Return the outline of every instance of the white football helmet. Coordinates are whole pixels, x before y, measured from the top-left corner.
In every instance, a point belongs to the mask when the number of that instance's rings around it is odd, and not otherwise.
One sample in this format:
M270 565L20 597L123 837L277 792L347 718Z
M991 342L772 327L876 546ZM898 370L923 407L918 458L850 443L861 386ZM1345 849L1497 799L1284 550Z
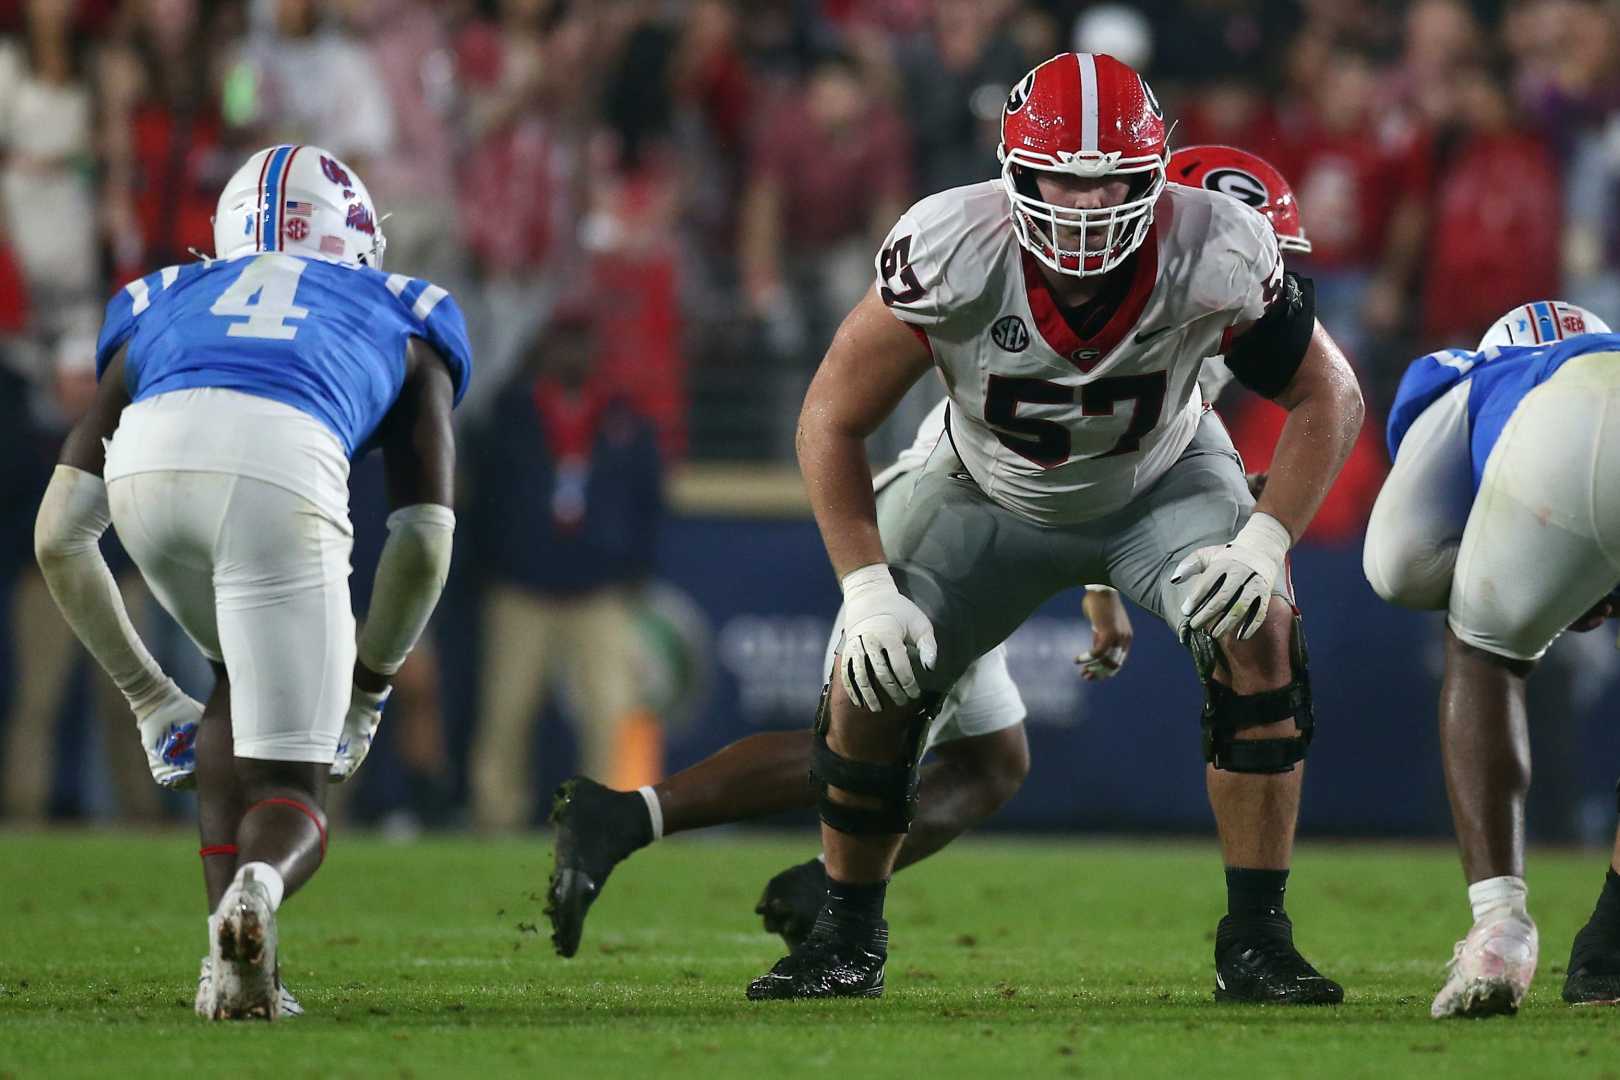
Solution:
M1550 300L1529 303L1516 307L1495 322L1480 341L1476 351L1493 346L1529 346L1545 344L1588 333L1611 333L1609 325L1587 309L1562 301Z
M283 251L357 267L380 269L386 244L370 194L356 174L333 155L313 145L280 145L255 152L227 183L219 199L213 221L216 258L225 259L245 253Z

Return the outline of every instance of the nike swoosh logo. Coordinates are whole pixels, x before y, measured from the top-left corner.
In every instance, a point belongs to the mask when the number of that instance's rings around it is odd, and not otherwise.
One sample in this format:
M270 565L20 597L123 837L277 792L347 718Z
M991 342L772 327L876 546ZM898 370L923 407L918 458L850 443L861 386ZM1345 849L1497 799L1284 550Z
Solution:
M1138 333L1135 338L1135 344L1141 345L1156 339L1162 335L1169 332L1176 327L1167 326L1150 331Z

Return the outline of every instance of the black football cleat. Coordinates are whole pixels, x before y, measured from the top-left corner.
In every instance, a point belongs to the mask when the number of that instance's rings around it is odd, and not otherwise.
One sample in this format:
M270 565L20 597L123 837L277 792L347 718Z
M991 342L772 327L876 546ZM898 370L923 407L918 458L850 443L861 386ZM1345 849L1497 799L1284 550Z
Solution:
M555 794L550 820L556 826L554 867L550 879L545 913L552 926L552 942L558 955L574 957L581 941L586 913L600 895L610 873L619 862L652 839L645 803L637 792L616 792L584 777L574 777L560 785Z
M1611 930L1596 927L1589 921L1575 937L1562 994L1563 1001L1570 1004L1620 1004L1620 943Z
M1280 911L1273 915L1236 921L1229 915L1222 919L1217 932L1215 1001L1226 1002L1299 1005L1326 1005L1343 1003L1343 987L1319 973L1293 946L1291 921Z
M818 858L791 867L775 875L767 884L755 909L755 914L762 916L765 931L780 935L790 952L798 949L812 931L819 913L827 901L827 876L824 863Z
M764 975L752 981L746 990L749 1001L841 997L879 997L883 994L888 935L887 922L880 920L873 924L841 925L823 910L806 939Z

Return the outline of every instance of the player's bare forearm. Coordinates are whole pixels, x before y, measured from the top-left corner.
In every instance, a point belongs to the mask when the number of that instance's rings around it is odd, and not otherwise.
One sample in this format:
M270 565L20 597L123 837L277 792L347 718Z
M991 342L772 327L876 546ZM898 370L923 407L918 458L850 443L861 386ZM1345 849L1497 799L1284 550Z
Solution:
M799 433L799 459L813 511L835 573L840 579L854 569L885 561L877 524L870 470L866 460L863 439L828 430L812 432L801 422Z
M454 498L455 447L451 417L455 393L448 365L431 344L415 337L408 346L406 378L396 402L382 424L380 438L391 507L396 513L389 518L389 538L376 572L372 611L366 625L369 630L380 606L389 614L388 655L396 651L395 637L402 632L412 644L438 597L448 563L453 517L448 510ZM354 671L355 686L368 693L380 694L389 688L393 678L357 656ZM425 601L426 612L402 615L399 609L418 607ZM360 654L366 653L367 634L362 630ZM406 629L394 630L391 624L403 619Z
M394 406L384 421L381 442L391 509L427 503L452 506L454 493L455 450L451 415L454 405L454 389L448 366L432 345L419 338L412 338L408 346L406 379Z
M102 374L91 406L68 433L59 456L59 463L75 468L99 477L103 475L105 464L105 440L110 439L116 430L123 410L130 403L125 384L125 349L121 348Z
M1317 322L1305 357L1289 386L1275 400L1290 412L1275 448L1268 479L1255 509L1281 521L1295 541L1305 532L1353 448L1361 427L1364 411L1362 395L1354 371L1326 331Z
M807 393L799 421L797 451L809 499L835 571L841 578L852 570L884 560L864 442L932 363L929 351L910 328L903 324L885 307L874 289L856 305L839 329Z

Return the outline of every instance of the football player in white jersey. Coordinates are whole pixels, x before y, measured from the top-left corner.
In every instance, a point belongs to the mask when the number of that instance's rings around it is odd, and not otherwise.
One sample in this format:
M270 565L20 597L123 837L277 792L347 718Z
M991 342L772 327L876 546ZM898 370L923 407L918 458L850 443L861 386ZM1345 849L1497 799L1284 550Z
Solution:
M992 648L1052 594L1081 583L1105 581L1164 619L1188 642L1207 692L1203 721L1209 791L1227 867L1228 911L1216 932L1216 995L1225 1001L1340 1002L1343 992L1296 951L1283 899L1312 714L1303 643L1289 597L1285 555L1323 500L1361 427L1362 399L1349 365L1315 321L1309 282L1285 275L1275 237L1261 214L1215 192L1166 184L1165 120L1139 74L1108 55L1062 54L1037 67L1011 92L1003 115L1000 179L927 197L899 220L878 257L879 286L844 321L807 394L799 428L799 456L813 508L844 593L847 625L838 670L817 723L816 763L829 901L809 939L748 988L751 999L881 994L887 942L882 896L915 802L917 757L932 709L969 663ZM938 367L950 394L948 436L925 465L899 522L879 533L862 443L928 368ZM1240 380L1289 410L1267 487L1256 506L1228 438L1204 409L1196 379L1205 357L1220 354Z
M554 946L565 958L577 952L587 915L616 865L644 846L667 835L816 806L817 793L810 779L814 741L809 729L764 732L739 739L692 766L634 792L615 792L584 776L571 777L557 791L553 820L557 828L556 861L549 885L547 913L552 924ZM924 743L935 759L919 771L919 812L896 860L897 870L929 856L995 812L1018 791L1030 768L1024 701L1008 670L1006 648L1000 644L970 665L941 703ZM827 893L822 862L817 857L773 876L755 909L770 932L781 934L791 947L809 934ZM1090 646L1076 661L1083 680L1111 678L1124 665L1134 630L1118 594L1108 587L1089 588L1082 605L1093 631ZM872 481L881 514L902 511L921 467L943 436L944 402L920 424L914 444ZM827 646L825 669L830 675L842 630L841 612Z
M1177 149L1167 162L1170 182L1222 192L1258 210L1270 223L1281 251L1311 252L1291 185L1267 160L1241 149L1224 145L1199 145ZM1005 644L1000 644L970 665L947 696L927 745L936 751L947 739L1011 729L1022 722L1026 710L1005 663ZM768 882L756 909L769 931L780 933L791 950L809 933L826 897L827 881L824 862L820 856L780 872ZM1129 621L1116 591L1106 586L1088 585L1084 608L1094 628L1091 647L1076 659L1086 680L1107 679L1118 673L1133 639ZM944 435L947 401L943 401L925 417L910 448L874 480L881 532L886 503L908 498L913 483L894 483L921 470ZM1205 402L1213 404L1234 377L1224 363L1208 363L1198 377ZM982 752L988 743L960 744L955 783L945 796L947 803L978 771L970 755ZM897 858L896 869L911 863L919 846L919 832L930 832L925 823L915 819ZM844 628L841 611L828 652L829 671ZM918 800L931 819L937 812L927 801L941 797L931 792ZM1264 485L1264 475L1249 477L1251 492ZM967 705L969 721L958 720ZM963 830L977 822L962 822Z
M1593 313L1561 301L1537 301L1517 307L1497 321L1474 351L1448 349L1414 360L1401 382L1387 428L1393 467L1373 509L1365 542L1364 568L1376 592L1399 606L1446 611L1444 678L1439 699L1439 728L1445 775L1473 917L1469 932L1456 944L1448 976L1430 1008L1436 1019L1516 1012L1533 978L1539 958L1539 934L1528 911L1524 853L1524 812L1530 777L1525 684L1538 659L1564 629L1592 630L1620 609L1620 490L1613 481L1620 460L1620 338ZM1620 1002L1620 843L1618 838L1595 911L1573 943L1562 996L1569 1003Z

